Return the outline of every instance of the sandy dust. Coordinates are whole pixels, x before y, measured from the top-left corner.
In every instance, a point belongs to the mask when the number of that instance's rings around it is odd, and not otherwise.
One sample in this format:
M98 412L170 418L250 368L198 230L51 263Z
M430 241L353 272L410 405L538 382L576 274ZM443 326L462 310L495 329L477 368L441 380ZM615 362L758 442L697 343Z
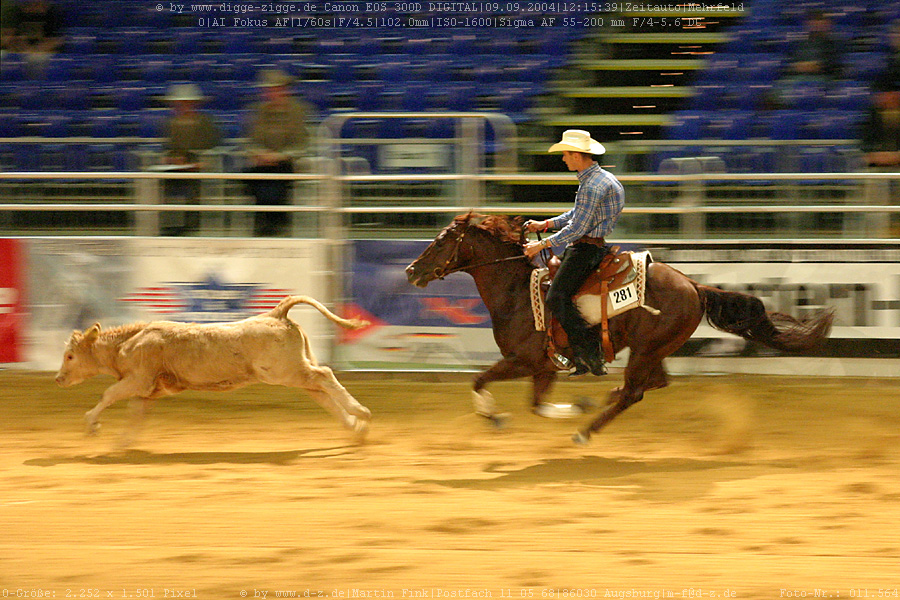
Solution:
M525 381L492 386L496 398L513 416L507 430L496 431L471 413L467 378L340 375L347 388L375 414L368 443L359 445L309 398L286 389L258 386L227 394L186 393L160 402L151 414L139 442L128 452L114 449L130 415L126 405L104 412L100 437L84 438L81 419L111 379L101 377L66 391L55 388L51 373L0 372L0 597L108 598L345 596L444 597L568 598L641 597L707 598L858 597L897 597L900 575L900 380L810 379L739 376L675 378L672 387L651 393L585 447L573 446L568 436L585 421L547 421L527 412ZM589 395L599 400L621 380L615 373L604 381L559 383L553 397L561 403Z

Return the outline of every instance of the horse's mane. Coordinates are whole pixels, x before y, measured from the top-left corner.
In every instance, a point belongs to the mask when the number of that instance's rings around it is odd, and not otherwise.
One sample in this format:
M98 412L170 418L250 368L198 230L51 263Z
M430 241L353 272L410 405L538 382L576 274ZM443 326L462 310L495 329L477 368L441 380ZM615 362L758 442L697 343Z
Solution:
M459 216L453 221L471 224L488 233L498 238L502 241L519 245L524 243L522 226L524 220L520 217L509 217L505 215L484 215L472 212L465 215Z

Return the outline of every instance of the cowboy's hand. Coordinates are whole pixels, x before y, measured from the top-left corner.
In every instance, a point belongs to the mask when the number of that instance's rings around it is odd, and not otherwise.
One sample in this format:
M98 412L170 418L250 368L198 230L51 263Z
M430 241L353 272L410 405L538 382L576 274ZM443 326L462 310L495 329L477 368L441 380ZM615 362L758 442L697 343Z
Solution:
M524 225L526 231L531 233L539 231L546 231L549 225L548 221L540 221L528 220Z
M525 254L529 258L531 258L538 254L542 250L548 248L550 245L548 240L543 240L539 241L535 241L526 243L523 249Z

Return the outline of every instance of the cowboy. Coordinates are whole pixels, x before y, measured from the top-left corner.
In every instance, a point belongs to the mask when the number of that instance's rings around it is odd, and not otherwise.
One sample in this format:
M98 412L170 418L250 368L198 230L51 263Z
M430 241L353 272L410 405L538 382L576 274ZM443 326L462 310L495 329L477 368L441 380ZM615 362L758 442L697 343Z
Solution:
M603 375L607 372L600 353L600 340L598 334L589 327L573 302L573 296L591 273L596 270L608 250L605 239L615 226L624 205L624 187L614 176L600 167L594 158L605 153L605 148L584 130L566 130L559 143L552 145L547 152L561 152L563 160L569 170L576 172L580 183L572 209L552 219L526 222L525 229L530 232L558 229L556 233L542 240L527 243L523 249L529 258L552 246L567 245L561 264L547 295L547 306L567 334L574 356L575 371L570 375L577 376L586 374Z
M171 85L164 99L172 108L172 115L164 122L165 153L164 157L165 165L161 170L171 171L197 172L209 166L203 158L203 153L213 149L221 143L221 132L213 119L199 108L206 98L198 86L192 83ZM194 204L199 202L201 194L201 181L197 179L170 180L165 180L164 187L166 199L177 203ZM182 214L168 214L164 220L163 231L164 235L176 235L193 233L199 229L200 216L196 211Z
M294 78L279 69L263 69L259 75L259 86L263 99L251 107L251 116L247 132L249 167L244 171L250 173L291 173L295 171L294 161L306 150L309 143L307 121L313 109L304 102L296 98L292 92ZM292 182L288 180L248 180L247 189L258 205L289 205ZM257 212L255 219L254 232L256 236L268 237L284 234L289 221L289 213Z

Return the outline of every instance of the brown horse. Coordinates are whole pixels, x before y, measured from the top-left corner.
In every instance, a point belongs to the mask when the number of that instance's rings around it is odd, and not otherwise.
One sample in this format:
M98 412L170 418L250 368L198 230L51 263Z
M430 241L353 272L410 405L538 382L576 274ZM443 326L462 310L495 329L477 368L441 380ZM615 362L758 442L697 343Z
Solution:
M667 386L663 359L679 349L691 336L705 315L711 326L782 351L801 352L812 350L827 337L833 318L830 310L802 322L784 314L767 312L761 300L752 296L701 285L666 264L654 262L648 266L645 304L661 311L657 316L641 309L630 310L609 320L610 336L615 352L630 347L630 355L624 374L624 385L611 391L606 406L593 422L574 436L575 441L583 443L629 406L641 400L645 392ZM532 406L537 412L559 371L547 354L548 342L546 333L535 329L530 298L530 274L536 267L524 257L522 219L471 214L456 217L406 270L409 282L420 287L454 272L464 271L473 276L478 290L491 316L494 336L503 358L474 379L473 398L477 413L492 419L496 417L493 399L484 387L491 382L530 376L533 381Z

